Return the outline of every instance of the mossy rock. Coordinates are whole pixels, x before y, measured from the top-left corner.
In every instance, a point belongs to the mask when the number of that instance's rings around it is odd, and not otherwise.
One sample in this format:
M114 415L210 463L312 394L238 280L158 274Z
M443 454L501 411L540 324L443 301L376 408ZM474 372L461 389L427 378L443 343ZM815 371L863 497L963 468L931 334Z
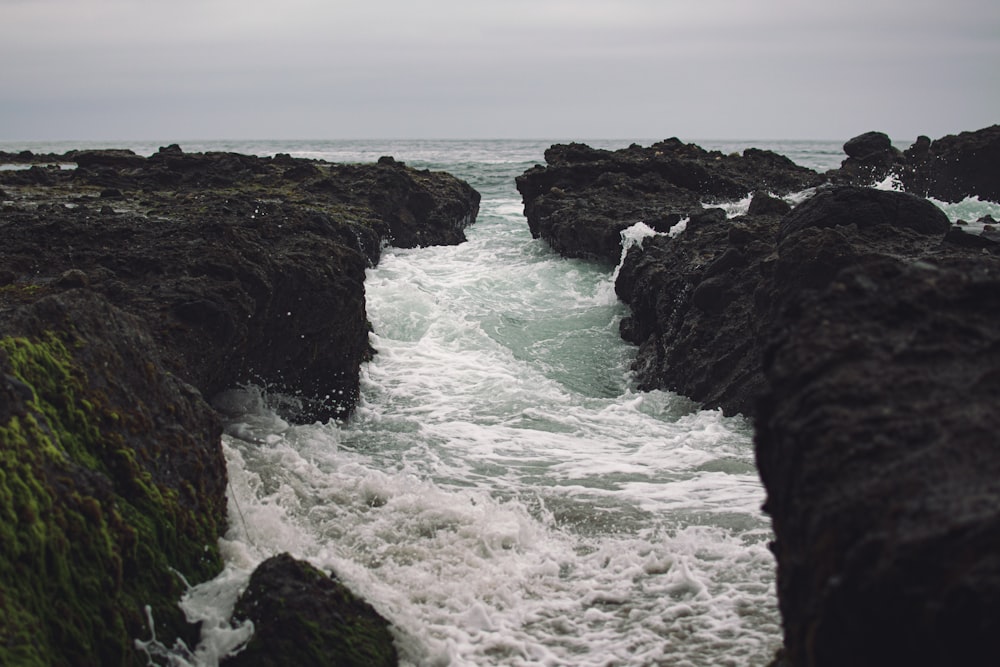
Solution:
M222 569L216 541L225 526L225 473L215 416L194 391L161 372L145 354L152 342L136 328L138 323L94 294L44 298L32 306L4 313L0 343L0 665L146 665L146 656L136 650L134 640L149 638L146 608L155 620L157 638L169 645L178 638L196 641L197 629L188 625L177 605L186 583L206 580Z
M343 584L307 563L282 553L265 561L252 574L248 588L237 603L233 619L254 621L255 634L243 651L225 663L226 667L280 667L288 665L338 667L389 667L399 664L388 622L367 603L353 595Z

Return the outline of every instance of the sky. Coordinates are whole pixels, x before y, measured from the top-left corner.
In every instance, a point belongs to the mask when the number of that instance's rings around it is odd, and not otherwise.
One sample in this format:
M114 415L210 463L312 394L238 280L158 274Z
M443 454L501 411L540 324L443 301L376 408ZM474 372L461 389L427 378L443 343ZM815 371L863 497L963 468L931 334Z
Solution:
M875 129L904 144L922 133L932 138L1000 123L1000 1L991 0L361 0L0 0L0 141L193 139L520 138L844 139Z

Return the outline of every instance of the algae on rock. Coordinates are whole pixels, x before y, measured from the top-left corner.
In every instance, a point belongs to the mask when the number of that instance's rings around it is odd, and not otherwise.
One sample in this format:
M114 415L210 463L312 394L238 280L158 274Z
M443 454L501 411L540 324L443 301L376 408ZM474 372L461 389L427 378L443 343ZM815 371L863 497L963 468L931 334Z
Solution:
M195 581L208 579L222 569L216 538L225 525L224 465L208 442L200 441L191 418L214 424L209 409L153 401L153 396L177 397L185 391L175 379L136 363L135 357L149 341L136 331L125 334L130 319L98 297L90 296L81 304L50 297L39 302L11 328L21 332L0 338L0 665L124 665L145 663L132 641L148 634L145 610L148 605L160 636L196 640L196 629L188 625L176 604L185 588L183 577ZM67 323L62 331L37 329L43 320ZM136 381L109 380L108 368Z

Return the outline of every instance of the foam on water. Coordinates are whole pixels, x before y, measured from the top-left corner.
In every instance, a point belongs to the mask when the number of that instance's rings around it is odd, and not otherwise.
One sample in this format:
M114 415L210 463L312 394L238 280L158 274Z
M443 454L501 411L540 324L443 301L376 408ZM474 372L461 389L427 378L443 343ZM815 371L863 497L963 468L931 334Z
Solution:
M192 590L185 601L189 616L207 620L195 664L209 665L246 636L248 629L223 620L257 563L283 550L334 573L392 622L403 663L411 665L746 665L766 663L780 641L767 522L758 508L764 497L754 470L749 424L714 411L694 411L691 402L667 392L634 392L627 369L632 352L618 337L618 321L625 311L615 298L607 267L560 259L528 235L518 201L505 192L484 200L480 219L462 246L386 251L378 268L370 270L365 283L377 357L362 372L362 399L350 423L291 426L278 417L255 388L222 396L227 412L238 414L223 440L231 482L231 528L223 543L228 569L217 579ZM637 226L625 235L636 243L653 231Z

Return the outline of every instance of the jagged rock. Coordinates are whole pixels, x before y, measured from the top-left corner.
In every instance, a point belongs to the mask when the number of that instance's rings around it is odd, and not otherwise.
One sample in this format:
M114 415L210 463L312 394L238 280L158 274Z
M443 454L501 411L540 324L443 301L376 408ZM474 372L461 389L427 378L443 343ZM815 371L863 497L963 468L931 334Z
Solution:
M994 401L1000 386L1000 261L980 253L975 257L950 257L924 261L889 257L865 258L838 273L827 285L790 306L774 324L775 335L764 362L768 380L756 423L757 462L768 494L766 509L774 522L779 598L789 665L974 664L990 653L1000 625L1000 463L995 436L1000 424Z
M888 142L888 136L880 132L868 132L847 142L844 147L848 155L840 169L828 173L827 177L834 183L867 186L893 175L905 191L925 197L930 197L949 202L957 202L969 197L978 197L983 200L1000 201L1000 125L994 125L980 130L945 136L934 141L922 135L907 149L901 153Z
M907 151L908 161L899 173L901 181L906 190L917 194L951 202L957 202L971 196L1000 203L1000 124L976 131L945 136L927 144L919 140Z
M246 647L235 656L224 661L225 667L283 667L287 665L326 667L393 667L398 660L388 622L369 605L355 596L334 577L328 576L309 564L283 553L267 560L255 569L247 588L238 601L233 614L234 620L252 620L255 633Z
M779 604L786 636L781 665L974 664L990 653L1000 624L1000 452L995 445L1000 416L993 404L1000 385L1000 255L987 223L979 236L955 228L935 205L911 194L854 187L826 187L784 215L763 198L751 215L728 219L717 210L693 215L682 234L648 238L627 253L615 289L632 311L621 327L623 337L639 345L636 368L641 387L674 389L708 406L754 416L756 456L775 530ZM583 239L630 218L610 211L631 211L655 201L641 216L661 220L681 211L687 196L649 196L610 154L575 145L557 150L548 168L538 166L519 181L532 231L563 251L577 221ZM937 142L920 141L902 155L880 135L848 144L854 167L875 167L899 175L904 167L939 198L956 200L974 193L986 199L999 160L978 161L992 154L993 128ZM831 184L870 181L876 172L849 167L825 175ZM634 147L622 151L654 172L655 160ZM685 174L707 175L700 163ZM673 146L690 157L697 150Z
M823 289L839 271L866 256L881 254L919 256L937 253L951 226L946 216L929 202L908 194L846 187L826 189L782 217L779 211L727 219L720 209L710 209L691 218L685 231L674 238L662 236L649 239L627 254L615 287L620 298L630 306L630 315L620 324L623 338L639 346L634 367L640 388L675 390L709 407L752 417L763 378L760 365L761 345L772 317L770 310L785 300L788 288Z
M763 379L759 364L760 346L755 333L759 324L757 289L762 280L765 265L773 253L779 218L772 215L745 216L728 221L723 211L716 208L691 217L684 232L675 237L659 236L646 239L640 248L629 250L615 286L618 296L629 305L631 314L621 322L622 338L639 345L634 368L641 389L666 389L677 391L709 407L720 407L727 413L751 414Z
M273 160L232 154L190 154L168 146L149 159L120 151L72 153L83 162L75 171L44 168L0 172L7 197L0 220L0 544L0 664L146 665L145 647L197 642L199 629L188 625L176 603L187 584L204 582L222 569L217 545L226 523L226 474L220 440L220 417L203 398L243 382L262 383L299 399L298 420L346 416L356 400L360 362L370 355L363 275L395 230L415 243L457 242L478 211L479 194L450 175L410 171L399 163L339 168L310 161ZM110 189L119 194L114 215L98 213L94 207ZM147 627L146 605L156 627ZM298 180L282 178L290 168Z
M23 205L5 207L5 244L0 253L4 266L42 288L70 269L85 273L91 286L121 307L148 320L169 368L208 396L241 383L258 383L295 396L301 404L300 420L343 418L357 399L359 366L370 354L363 282L366 264L377 261L383 242L395 242L407 246L460 242L478 211L479 195L467 185L446 174L412 171L401 164L341 165L270 159L229 153L191 154L169 145L147 159L123 151L80 152L88 168L54 172L52 187L43 191L25 189ZM60 182L77 197L91 187L93 200L116 192L116 215L95 216L83 205L40 210L30 204L32 195L49 202L58 197ZM307 181L283 179L289 164L315 171L316 177Z
M819 184L823 177L772 152L749 148L741 155L725 155L717 151L706 151L693 144L685 144L674 138L654 144L647 148L636 145L617 151L598 150L582 144L555 145L545 152L546 166L536 166L517 178L517 186L524 202L525 214L533 236L543 238L557 251L566 256L592 258L617 263L621 254L620 232L635 223L676 219L699 213L703 204L741 198L754 191L763 190L779 196Z

